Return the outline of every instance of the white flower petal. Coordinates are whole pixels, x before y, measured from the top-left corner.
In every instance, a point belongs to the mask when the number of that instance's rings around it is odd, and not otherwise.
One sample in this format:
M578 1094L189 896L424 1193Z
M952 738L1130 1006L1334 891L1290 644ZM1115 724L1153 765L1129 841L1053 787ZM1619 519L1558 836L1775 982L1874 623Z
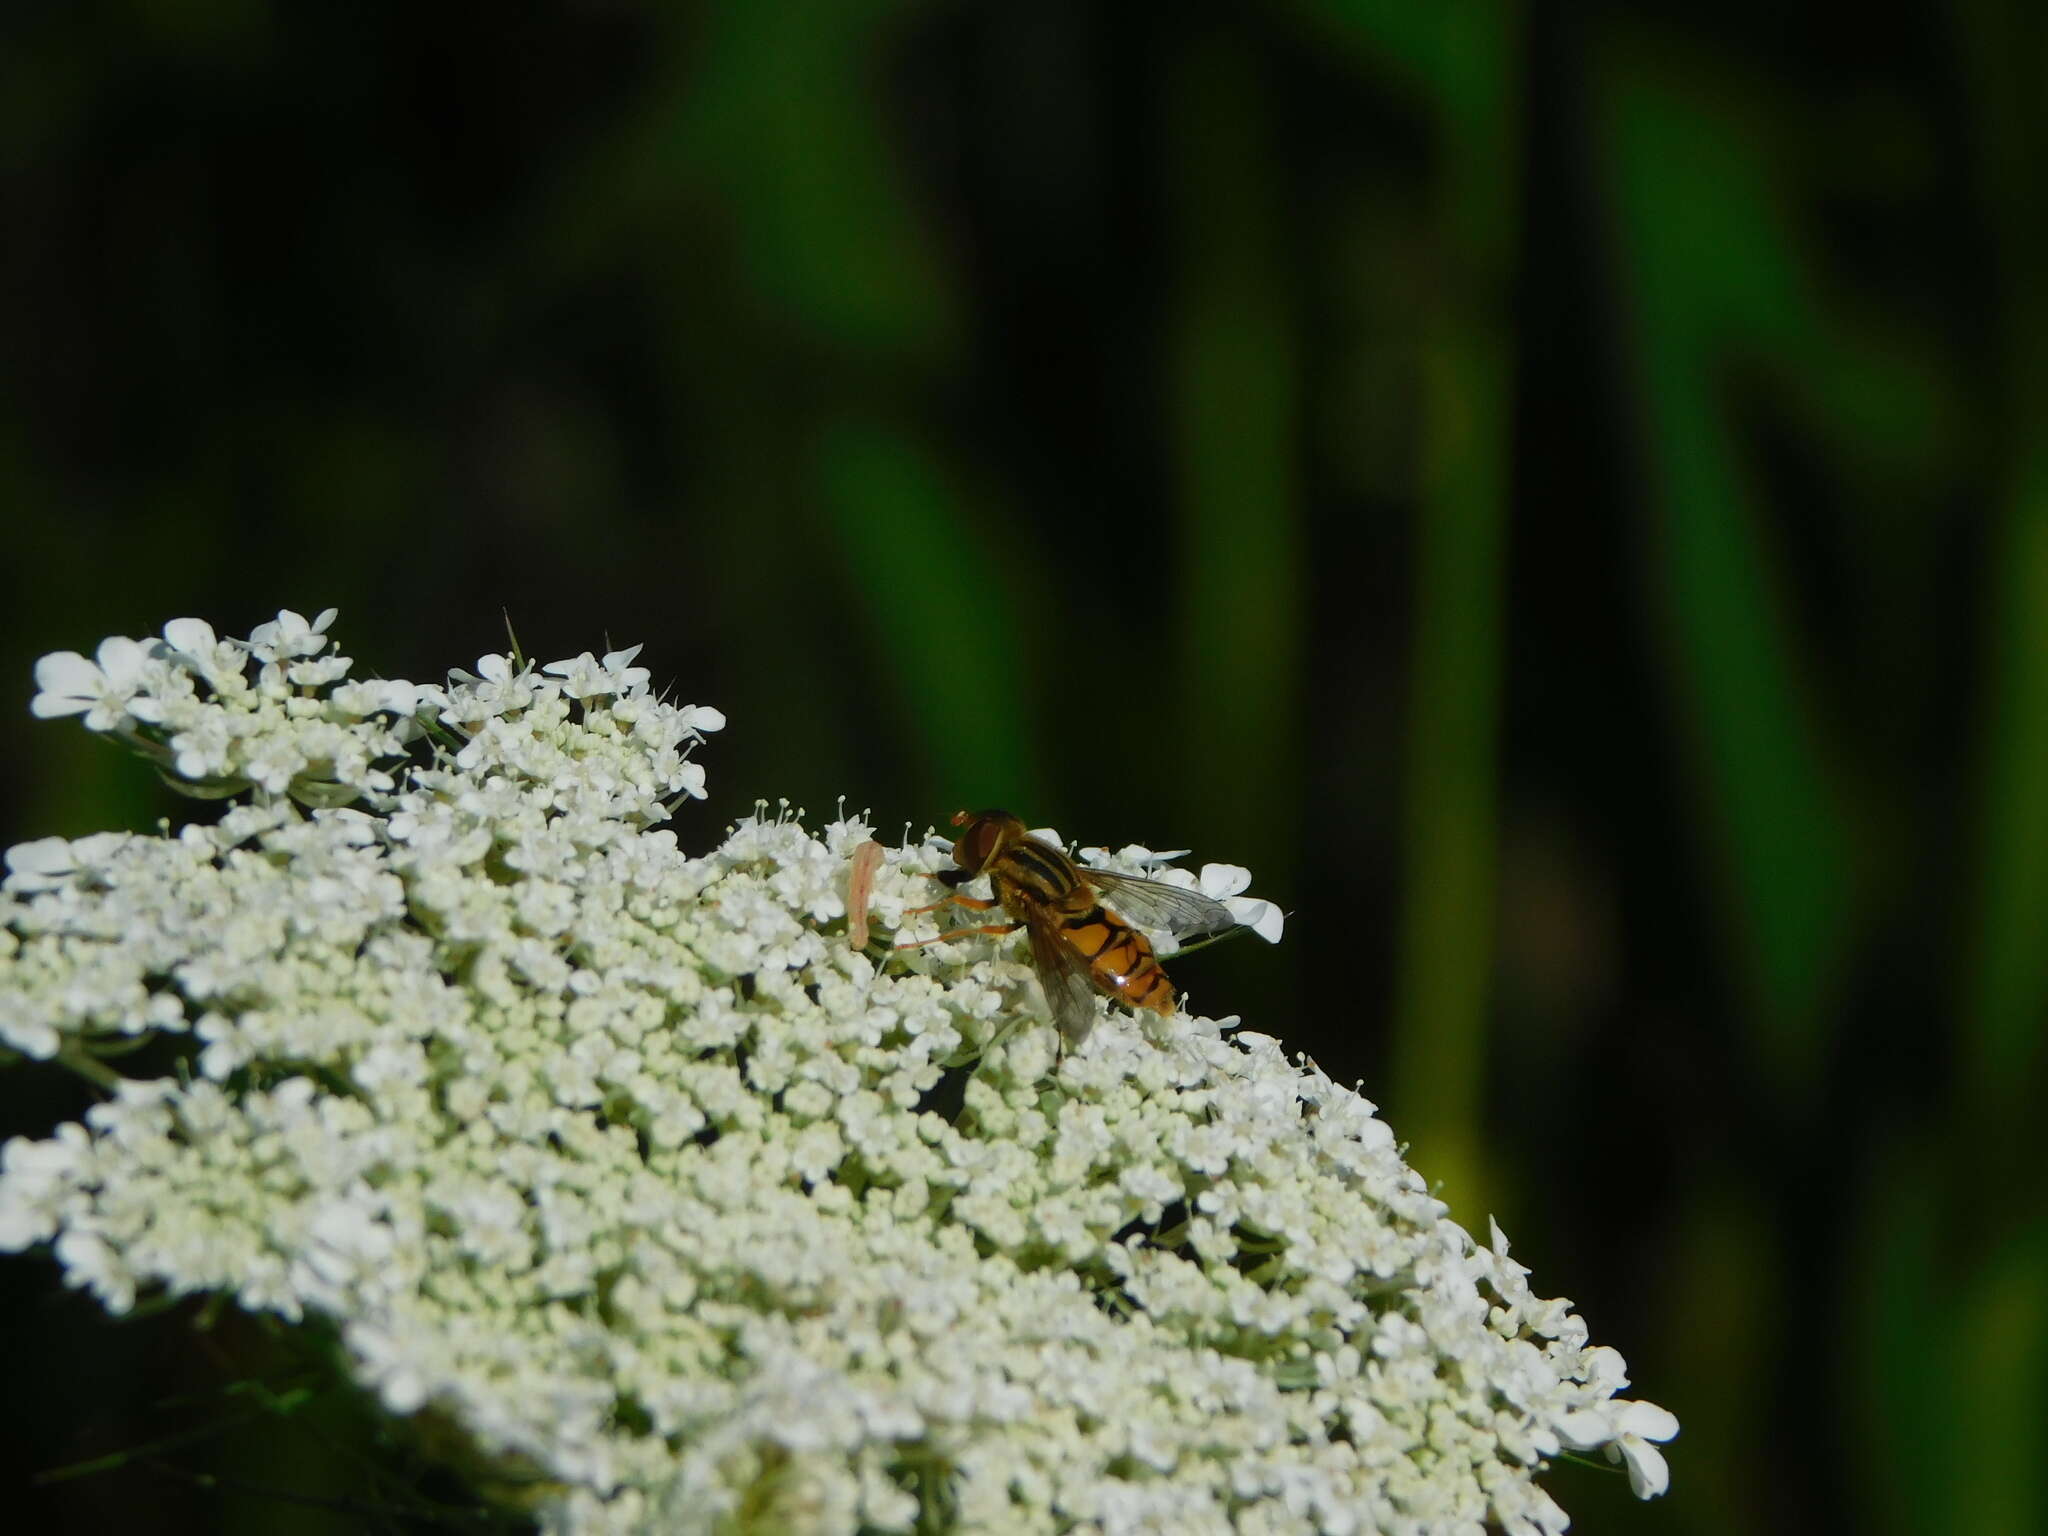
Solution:
M129 691L141 685L149 656L148 648L130 637L112 636L102 640L96 651L97 661L109 687L114 690Z
M1247 889L1251 881L1251 871L1241 866L1217 863L1209 863L1202 866L1198 878L1199 887L1203 894L1219 900L1237 895Z
M1655 1446L1634 1434L1624 1434L1618 1440L1615 1447L1626 1466L1632 1491L1639 1500L1659 1497L1669 1489L1669 1473L1665 1458Z
M1233 896L1225 899L1224 904L1239 923L1249 928L1268 943L1278 943L1282 937L1285 921L1285 912L1273 903L1259 899Z
M34 675L39 691L31 701L31 713L38 718L54 718L84 712L92 707L106 683L100 668L78 652L64 651L42 656L35 664Z
M16 845L5 850L5 862L8 872L4 887L10 891L27 894L61 885L70 879L76 868L71 843L62 837L47 837Z
M1675 1415L1655 1404L1637 1400L1618 1405L1622 1409L1616 1420L1616 1431L1623 1435L1633 1435L1648 1440L1663 1442L1675 1437L1679 1429L1679 1423Z
M209 656L217 648L218 642L212 626L204 620L193 618L178 618L163 625L163 637L172 649L196 657Z

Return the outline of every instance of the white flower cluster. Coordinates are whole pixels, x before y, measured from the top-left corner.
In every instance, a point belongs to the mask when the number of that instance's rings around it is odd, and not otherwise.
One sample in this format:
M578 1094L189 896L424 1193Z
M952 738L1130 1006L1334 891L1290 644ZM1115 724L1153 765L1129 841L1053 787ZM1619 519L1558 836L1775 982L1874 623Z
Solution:
M181 620L161 640L45 658L37 714L79 713L204 790L246 793L214 826L16 847L0 901L0 1033L16 1051L112 1072L94 1050L146 1031L190 1037L190 1064L174 1078L114 1083L107 1101L45 1141L9 1141L0 1173L0 1249L50 1244L67 1280L121 1312L145 1292L224 1292L254 1311L335 1320L354 1371L399 1416L431 1405L534 1493L549 1529L583 1532L1561 1532L1568 1519L1535 1480L1561 1451L1605 1449L1646 1497L1663 1490L1670 1414L1620 1397L1624 1367L1562 1302L1537 1300L1498 1232L1482 1246L1449 1220L1364 1098L1229 1021L1113 1017L1081 1049L1059 1053L1013 943L977 938L856 953L845 940L848 858L869 832L845 819L814 835L786 817L750 818L701 858L654 825L703 779L686 751L723 718L653 698L629 651L535 669L495 656L440 686L351 681L316 623L288 613L241 643ZM928 936L933 849L888 849L867 902L877 927Z

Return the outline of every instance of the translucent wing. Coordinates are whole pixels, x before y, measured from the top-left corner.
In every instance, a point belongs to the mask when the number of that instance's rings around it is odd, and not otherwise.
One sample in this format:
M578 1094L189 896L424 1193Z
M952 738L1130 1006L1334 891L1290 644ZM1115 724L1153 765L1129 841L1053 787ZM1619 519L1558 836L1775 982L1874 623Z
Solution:
M1043 915L1025 922L1033 964L1057 1028L1068 1042L1076 1047L1085 1041L1094 1024L1096 1015L1095 992L1075 951L1060 941Z
M1189 889L1139 877L1118 874L1084 865L1080 872L1110 908L1128 921L1170 932L1182 939L1214 936L1239 925L1236 918L1223 903Z

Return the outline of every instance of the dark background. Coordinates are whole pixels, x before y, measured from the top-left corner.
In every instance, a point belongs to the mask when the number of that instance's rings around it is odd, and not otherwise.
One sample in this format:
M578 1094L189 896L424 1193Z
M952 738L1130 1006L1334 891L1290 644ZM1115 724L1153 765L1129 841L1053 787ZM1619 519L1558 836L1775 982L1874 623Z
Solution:
M1243 864L1294 914L1283 946L1227 945L1175 968L1203 1012L1236 1012L1364 1086L1469 1227L1497 1213L1542 1294L1566 1293L1682 1425L1669 1499L1638 1508L1620 1478L1564 1466L1549 1481L1583 1532L2013 1532L2048 1528L2048 1204L2035 1141L2048 955L2048 23L2023 0L1860 7L1851 26L1778 3L989 4L467 5L43 4L0 22L0 481L7 573L0 588L0 832L7 841L182 815L135 761L26 711L33 658L195 614L236 635L283 607L343 609L337 633L365 671L427 679L517 638L542 659L643 640L655 678L731 717L706 754L712 798L679 818L685 847L704 848L759 795L923 829L962 805L1005 804L1087 843L1143 842ZM111 1326L31 1259L4 1265L12 1461L33 1472L223 1420L214 1357L270 1347L173 1317ZM7 1499L48 1528L367 1530L356 1434L343 1411L126 1456L120 1470ZM40 1130L87 1102L76 1087L25 1068L4 1085L8 1126Z

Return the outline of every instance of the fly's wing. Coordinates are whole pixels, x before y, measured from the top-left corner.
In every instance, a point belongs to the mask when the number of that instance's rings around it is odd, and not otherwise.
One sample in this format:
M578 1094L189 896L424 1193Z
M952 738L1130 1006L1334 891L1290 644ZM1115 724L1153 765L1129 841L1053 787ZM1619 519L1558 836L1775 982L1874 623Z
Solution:
M1044 992L1056 1027L1068 1042L1077 1047L1085 1041L1096 1019L1095 991L1075 951L1061 942L1043 915L1034 914L1034 919L1025 922L1033 965Z
M1080 872L1119 916L1143 926L1166 930L1179 939L1197 939L1217 936L1239 925L1236 918L1224 904L1191 889L1143 878L1119 874L1085 865Z

